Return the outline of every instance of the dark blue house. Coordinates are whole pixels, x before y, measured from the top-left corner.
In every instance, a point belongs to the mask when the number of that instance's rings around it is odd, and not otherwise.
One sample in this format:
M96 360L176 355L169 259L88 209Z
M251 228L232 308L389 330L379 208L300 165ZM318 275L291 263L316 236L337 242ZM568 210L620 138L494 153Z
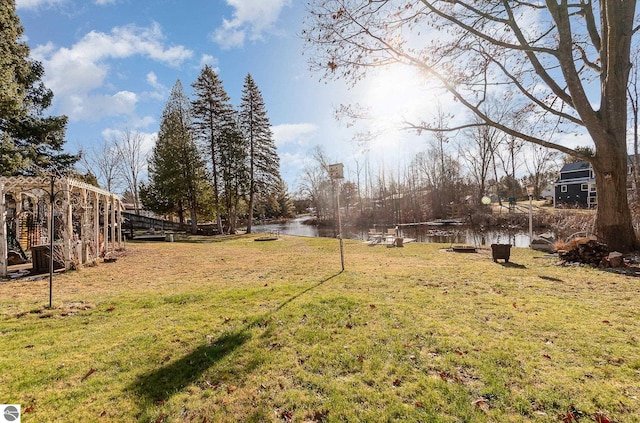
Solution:
M593 170L589 162L581 161L580 162L568 163L564 165L560 171L560 176L555 185L554 205L557 207L567 206L572 207L591 208L597 206L597 194Z

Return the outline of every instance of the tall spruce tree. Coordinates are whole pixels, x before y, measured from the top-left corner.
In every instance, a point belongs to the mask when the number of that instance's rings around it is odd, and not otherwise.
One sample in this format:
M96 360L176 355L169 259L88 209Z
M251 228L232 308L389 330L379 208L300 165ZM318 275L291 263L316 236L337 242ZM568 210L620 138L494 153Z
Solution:
M23 28L15 12L15 0L3 0L0 4L0 174L7 176L19 174L30 174L38 170L56 169L60 171L66 171L78 160L78 156L62 153L67 120L65 116L54 117L44 116L44 112L51 104L53 94L41 81L44 74L44 69L41 63L29 59L30 48L23 40Z
M222 179L221 149L224 143L222 139L226 129L235 125L236 113L219 77L210 66L205 65L196 81L191 85L194 89L195 98L192 102L192 107L194 119L194 127L197 136L209 154L209 164L212 178L213 200L216 217L218 232L222 234L223 230L221 215L222 213L220 199L221 183Z
M265 198L277 187L280 180L279 161L264 101L261 93L251 75L249 73L245 78L239 110L239 126L246 143L247 151L248 188L249 192L247 233L251 233L254 208L257 194Z
M236 233L238 217L241 211L241 202L248 188L247 152L245 143L236 121L232 121L222 128L222 132L220 140L220 150L221 166L220 173L222 184L222 196L224 201L228 227L228 233Z
M186 208L190 214L192 234L197 232L197 222L198 200L203 188L202 182L206 177L206 170L194 140L191 114L189 101L184 93L182 83L178 79L171 91L170 96L164 109L156 144L153 149L149 162L149 183L141 187L141 195L144 205L150 207L158 207L156 211L171 210L178 213L182 223L184 219L183 213Z

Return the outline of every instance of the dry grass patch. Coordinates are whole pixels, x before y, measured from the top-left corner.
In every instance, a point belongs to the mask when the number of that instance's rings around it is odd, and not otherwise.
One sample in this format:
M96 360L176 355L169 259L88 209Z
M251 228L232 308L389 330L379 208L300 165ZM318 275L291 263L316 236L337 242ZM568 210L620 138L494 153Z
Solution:
M48 301L48 282L0 282L0 339L2 343L0 398L6 403L22 403L28 421L98 421L454 421L561 421L573 415L576 419L639 422L640 370L640 285L637 279L586 268L562 268L535 251L513 249L510 264L494 264L487 250L477 254L451 254L434 245L411 244L393 250L346 241L346 272L341 273L336 240L284 237L278 242L254 242L252 235L223 240L190 239L195 242L129 244L125 255L115 262L54 277L54 310L44 309Z

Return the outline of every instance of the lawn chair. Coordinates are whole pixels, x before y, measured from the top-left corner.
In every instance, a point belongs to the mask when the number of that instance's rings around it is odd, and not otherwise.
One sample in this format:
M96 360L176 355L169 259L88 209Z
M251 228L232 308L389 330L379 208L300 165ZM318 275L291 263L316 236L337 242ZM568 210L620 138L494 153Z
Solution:
M395 244L395 240L397 235L397 228L390 228L392 229L387 229L384 242L386 244Z
M375 228L369 230L368 237L368 241L369 245L374 245L382 243L383 239L383 235L380 231L379 233Z

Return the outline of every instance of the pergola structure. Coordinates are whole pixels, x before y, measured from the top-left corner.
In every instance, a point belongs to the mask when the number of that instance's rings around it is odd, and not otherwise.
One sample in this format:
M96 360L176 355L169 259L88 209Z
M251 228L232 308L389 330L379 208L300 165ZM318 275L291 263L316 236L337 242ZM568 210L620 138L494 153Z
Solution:
M54 259L63 263L65 269L94 261L99 257L122 247L121 214L123 207L120 198L114 194L91 185L71 178L50 176L40 177L20 177L0 177L0 277L5 277L7 273L9 248L9 241L17 242L22 249L47 248L47 256L51 250L45 246L54 244ZM55 257L58 251L62 257ZM13 240L8 238L11 233Z

